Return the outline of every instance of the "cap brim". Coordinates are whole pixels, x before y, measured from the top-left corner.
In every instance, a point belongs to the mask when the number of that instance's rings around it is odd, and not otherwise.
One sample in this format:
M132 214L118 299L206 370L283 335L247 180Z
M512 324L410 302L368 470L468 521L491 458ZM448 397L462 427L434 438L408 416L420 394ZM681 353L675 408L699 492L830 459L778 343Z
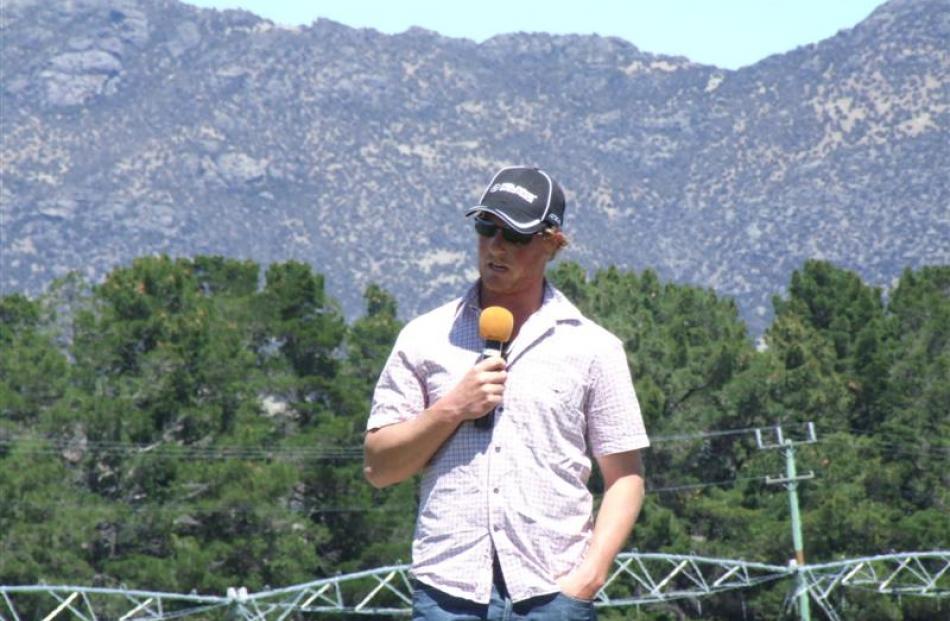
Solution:
M510 228L520 233L529 234L537 233L545 227L545 223L543 221L531 226L526 227L519 224L501 209L494 207L480 206L471 207L464 215L467 217L480 213L488 213L494 215L499 218Z

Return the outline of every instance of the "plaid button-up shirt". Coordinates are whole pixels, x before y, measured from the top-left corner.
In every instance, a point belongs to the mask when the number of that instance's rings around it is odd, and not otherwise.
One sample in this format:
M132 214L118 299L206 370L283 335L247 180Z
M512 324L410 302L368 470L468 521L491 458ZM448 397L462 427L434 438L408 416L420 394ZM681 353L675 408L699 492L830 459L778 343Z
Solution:
M587 486L592 464L591 457L639 449L649 445L621 341L586 318L560 292L546 284L542 307L526 321L508 348L506 389L491 429L479 429L467 421L440 447L422 473L421 491L413 547L412 575L418 580L454 596L481 603L489 602L492 584L492 558L495 551L511 598L516 601L559 591L555 580L573 570L583 558L593 531L592 498ZM455 386L478 359L484 343L479 334L478 284L474 285L465 296L413 320L401 332L376 387L368 430L408 420L432 405Z

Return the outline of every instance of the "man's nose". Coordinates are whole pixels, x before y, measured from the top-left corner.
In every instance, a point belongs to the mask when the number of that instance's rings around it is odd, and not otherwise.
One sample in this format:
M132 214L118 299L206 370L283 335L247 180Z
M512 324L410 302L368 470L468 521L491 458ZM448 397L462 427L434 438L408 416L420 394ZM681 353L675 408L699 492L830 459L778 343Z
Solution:
M493 236L489 240L489 246L494 250L502 249L506 247L506 241L503 236L502 229L501 227L498 227Z

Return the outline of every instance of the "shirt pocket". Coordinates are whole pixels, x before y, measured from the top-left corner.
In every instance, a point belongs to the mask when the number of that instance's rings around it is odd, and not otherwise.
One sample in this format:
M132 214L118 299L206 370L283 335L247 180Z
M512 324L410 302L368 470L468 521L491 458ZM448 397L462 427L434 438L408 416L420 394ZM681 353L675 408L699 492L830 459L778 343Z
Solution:
M525 361L524 367L512 371L509 377L511 395L506 400L506 410L520 429L528 445L561 453L572 448L582 451L586 451L586 418L583 408L585 389L583 374L568 364L549 360Z

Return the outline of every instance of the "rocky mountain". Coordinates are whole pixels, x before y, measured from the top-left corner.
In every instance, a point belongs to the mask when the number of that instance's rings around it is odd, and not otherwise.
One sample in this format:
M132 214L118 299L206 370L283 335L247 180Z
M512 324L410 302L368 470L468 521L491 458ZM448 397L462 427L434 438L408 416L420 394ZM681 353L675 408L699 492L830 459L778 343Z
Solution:
M906 267L950 262L950 144L948 140L950 0L890 0L851 30L735 71L647 53L618 38L517 33L478 43L415 29L393 36L319 20L308 27L284 28L246 12L202 10L173 0L6 0L0 19L0 114L2 181L0 188L0 290L38 292L53 279L75 269L94 280L130 258L148 253L221 254L269 262L296 258L314 264L351 316L360 313L362 289L373 280L396 294L406 317L454 296L473 276L474 242L462 209L476 201L495 169L508 164L540 164L562 182L569 201L566 225L573 243L563 256L589 267L655 268L664 278L707 286L736 299L754 331L767 324L771 299L806 258L825 258L885 287Z

